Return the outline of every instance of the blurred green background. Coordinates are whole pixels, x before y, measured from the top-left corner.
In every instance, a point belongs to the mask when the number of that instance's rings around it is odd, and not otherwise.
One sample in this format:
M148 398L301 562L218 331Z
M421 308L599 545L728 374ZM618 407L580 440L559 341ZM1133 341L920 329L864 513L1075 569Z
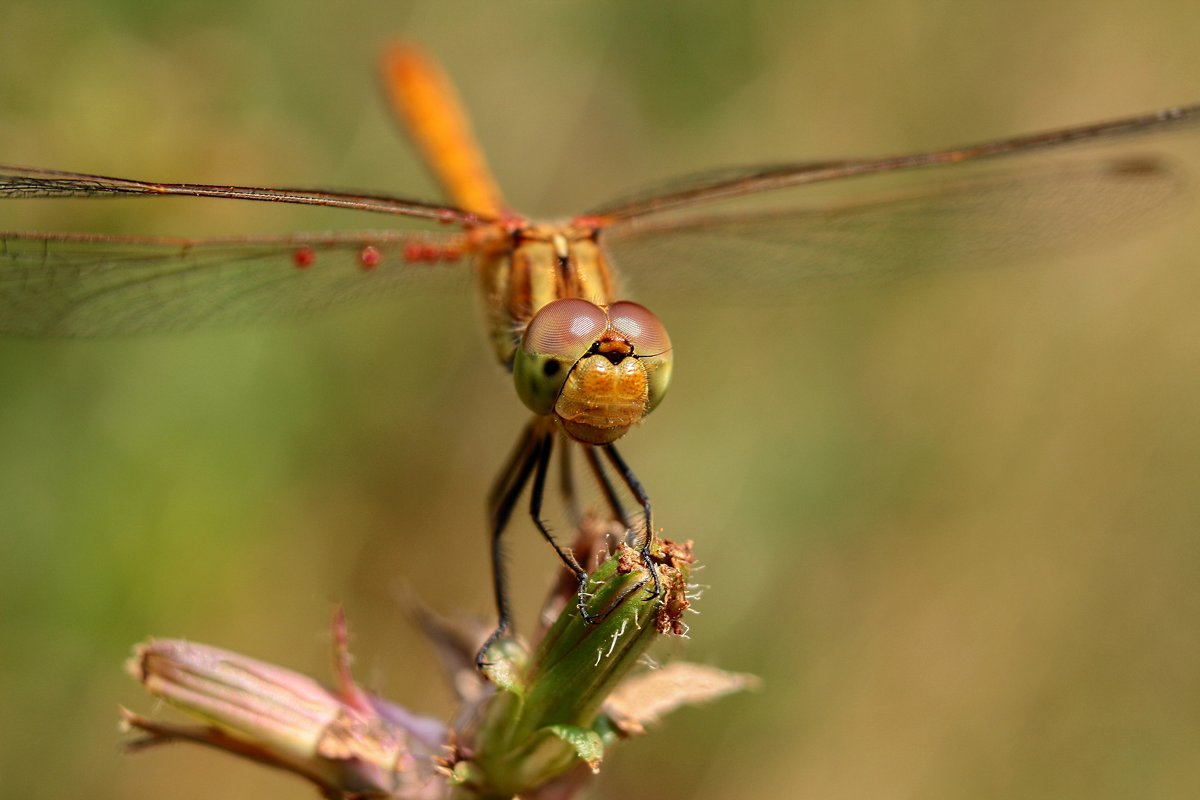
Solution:
M594 797L1195 798L1200 792L1200 286L1195 207L1147 235L1017 270L973 271L887 287L856 287L786 314L657 300L678 349L673 396L624 445L669 536L696 539L708 589L688 643L661 653L761 675L763 691L680 714L606 763ZM175 3L9 0L0 5L0 161L163 180L365 187L428 198L437 194L378 101L374 62L389 36L423 41L456 77L499 178L516 206L531 213L568 213L674 174L725 165L921 149L1106 118L1200 99L1200 16L1191 2L908 0L795 3L249 2ZM131 644L151 634L216 643L324 677L331 605L346 604L363 682L402 703L444 717L452 703L402 606L410 589L438 609L490 614L482 499L525 414L486 349L469 280L435 302L383 304L295 324L123 341L0 341L0 797L311 797L301 782L190 748L119 757L116 706L153 707L119 668ZM307 210L209 202L4 203L0 228L191 234L278 231L387 223ZM556 564L526 523L511 533L511 564L527 616Z

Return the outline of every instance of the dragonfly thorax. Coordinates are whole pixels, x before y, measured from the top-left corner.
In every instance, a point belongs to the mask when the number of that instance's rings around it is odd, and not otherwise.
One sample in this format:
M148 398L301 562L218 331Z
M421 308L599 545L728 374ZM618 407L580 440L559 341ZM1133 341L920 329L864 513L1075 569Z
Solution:
M565 298L581 298L602 307L615 301L615 278L596 239L596 229L567 225L521 223L515 226L493 225L476 232L479 253L478 268L490 338L497 358L510 370L522 336L534 315L548 303Z

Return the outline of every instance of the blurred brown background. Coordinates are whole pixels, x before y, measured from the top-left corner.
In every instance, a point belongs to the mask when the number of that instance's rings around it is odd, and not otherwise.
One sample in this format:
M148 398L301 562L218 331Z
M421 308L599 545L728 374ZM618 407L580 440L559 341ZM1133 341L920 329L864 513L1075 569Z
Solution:
M1184 798L1200 795L1200 326L1195 207L1147 235L1018 270L972 271L887 287L853 287L786 315L658 301L679 353L672 397L625 445L669 536L696 539L708 589L688 643L665 653L763 676L763 691L672 717L653 738L624 747L604 768L595 797ZM423 41L457 79L500 180L519 209L565 214L674 174L725 165L924 149L1200 101L1200 14L1186 1L722 3L212 2L207 4L9 0L0 5L0 161L163 180L361 187L431 198L437 194L378 102L375 56L392 35ZM130 645L150 634L207 641L325 676L329 609L344 602L355 633L360 677L370 686L423 712L447 715L451 702L401 606L408 588L437 608L491 614L481 498L526 414L487 352L469 283L432 303L383 304L290 325L119 341L0 341L0 796L186 798L311 797L301 782L183 747L129 759L117 755L116 705L153 706L119 670ZM309 210L207 202L6 202L0 228L206 234L387 224ZM519 598L527 612L556 565L523 521L510 537Z

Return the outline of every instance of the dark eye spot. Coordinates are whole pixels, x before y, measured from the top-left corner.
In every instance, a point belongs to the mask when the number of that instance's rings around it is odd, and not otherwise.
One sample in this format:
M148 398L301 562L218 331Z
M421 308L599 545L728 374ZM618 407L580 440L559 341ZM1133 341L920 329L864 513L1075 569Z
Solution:
M560 362L556 360L547 360L543 366L543 372L546 377L553 377L561 370L562 366Z

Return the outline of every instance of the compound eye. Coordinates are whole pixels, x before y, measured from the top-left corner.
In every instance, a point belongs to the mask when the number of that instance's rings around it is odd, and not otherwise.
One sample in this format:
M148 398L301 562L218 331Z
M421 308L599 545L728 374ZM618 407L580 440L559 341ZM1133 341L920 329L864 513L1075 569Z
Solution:
M529 324L522 342L522 349L532 354L557 356L572 363L580 358L603 333L607 322L604 312L597 306L585 300L574 298L552 301L538 311Z
M552 413L559 394L573 365L585 355L606 329L608 321L603 310L590 302L575 298L552 301L538 311L528 325L520 346L516 352L513 364L513 378L519 396L526 405L536 413L544 415Z
M642 358L664 354L671 349L671 342L665 327L653 313L639 304L627 301L623 301L612 304L608 310L608 316L614 329L630 341L634 348L634 354Z
M672 372L673 352L670 338L662 322L650 311L637 303L622 301L612 305L607 309L611 326L632 344L634 354L645 371L648 384L646 414L655 409L665 396Z

